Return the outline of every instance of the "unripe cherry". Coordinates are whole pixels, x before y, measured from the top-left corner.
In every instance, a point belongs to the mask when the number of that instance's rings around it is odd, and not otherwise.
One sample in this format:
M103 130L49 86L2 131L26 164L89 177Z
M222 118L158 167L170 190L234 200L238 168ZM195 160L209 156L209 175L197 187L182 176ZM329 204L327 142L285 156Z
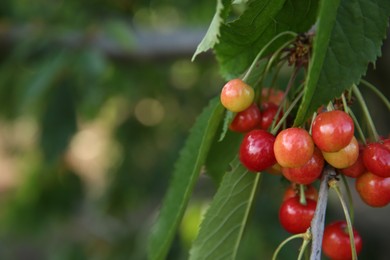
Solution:
M359 146L358 142L354 136L351 141L347 146L336 152L332 152L330 153L326 152L322 152L324 158L328 163L334 167L339 169L343 169L349 167L355 163L358 158L359 154Z
M240 79L233 79L226 83L222 89L220 97L221 102L224 107L229 110L233 112L239 112L243 111L249 107L253 103L254 97L254 89L245 83Z

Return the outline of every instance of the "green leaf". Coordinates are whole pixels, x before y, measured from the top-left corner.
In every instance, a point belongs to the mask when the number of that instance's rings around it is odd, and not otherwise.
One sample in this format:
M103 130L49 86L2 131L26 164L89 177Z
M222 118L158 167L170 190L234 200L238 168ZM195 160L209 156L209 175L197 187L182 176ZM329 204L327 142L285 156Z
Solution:
M236 113L234 113L228 110L227 109L224 117L222 130L218 141L221 142L225 137L227 132L228 132L230 124L231 124L234 119L234 118L236 115Z
M261 49L276 35L284 31L305 32L311 27L315 20L318 3L318 0L294 0L290 1L282 0L257 0L249 3L249 6L240 18L231 23L225 24L221 27L220 43L215 46L217 59L220 64L222 74L227 79L238 77L241 74L247 69ZM272 51L281 46L290 36L282 37L273 44L269 51Z
M231 131L227 131L225 138L221 141L215 138L209 152L206 162L206 174L211 177L218 186L221 182L224 175L229 168L229 163L237 156L239 149L240 144L243 137L242 133L236 133ZM220 132L220 128L218 132Z
M197 47L197 48L192 58L192 61L194 61L197 55L210 49L214 47L215 44L219 42L218 38L220 33L220 27L226 18L229 12L230 8L230 2L232 1L226 0L217 0L217 4L216 11L213 18L211 23L204 37Z
M194 186L198 178L201 168L204 164L212 142L214 139L223 116L224 109L220 103L219 97L212 99L209 105L202 113L197 120L189 136L177 162L171 184L164 200L162 208L158 219L153 228L153 231L149 243L149 259L165 259L166 256L183 215Z
M247 221L249 213L260 177L260 173L256 174L250 173L240 163L236 158L232 163L233 170L226 174L209 208L201 225L198 237L196 239L190 252L190 259L194 260L207 259L235 259L237 252L243 233L244 228Z
M361 77L365 72L369 63L374 62L381 53L381 44L386 35L386 30L390 13L390 1L386 0L330 0L328 1L322 1L319 14L317 30L314 40L312 59L310 63L306 86L306 90L295 121L295 125L301 125L320 105L325 104L334 98L340 96L344 90L349 89L354 83L358 83Z

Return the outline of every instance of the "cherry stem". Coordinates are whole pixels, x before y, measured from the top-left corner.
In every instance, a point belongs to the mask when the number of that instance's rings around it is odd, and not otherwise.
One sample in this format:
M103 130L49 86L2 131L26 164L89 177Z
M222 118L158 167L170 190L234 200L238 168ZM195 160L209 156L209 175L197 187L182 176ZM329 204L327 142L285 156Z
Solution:
M374 85L364 80L361 80L361 83L365 86L367 87L378 96L381 100L386 106L389 111L390 109L390 102L381 91L377 89Z
M275 51L271 58L269 60L266 67L264 75L265 74L267 74L276 58L278 58L280 53L289 45L296 39L291 39L282 45L279 49Z
M277 35L264 46L257 55L246 73L243 77L242 80L245 82L249 77L251 73L255 67L258 61L263 55L265 52L271 45L273 43L278 39L283 36L287 35L291 35L291 36L295 37L298 35L294 32L290 31L287 31L280 33Z
M275 73L272 79L270 87L272 88L275 84L277 77L278 77L281 70L283 66L286 62L286 60L284 60L278 64L276 69L275 72Z
M348 113L352 118L354 122L355 128L358 132L361 139L364 145L366 145L367 142L365 136L361 127L358 120L357 119L353 112L349 107L348 109Z
M347 181L346 177L342 174L340 175L341 179L345 188L347 194L349 207L349 212L351 220L351 223L354 223L354 213L353 200L351 190Z
M311 239L311 235L310 230L309 228L308 230L305 234L302 245L300 249L300 252L298 256L297 260L301 260L303 256L305 251L306 251L306 248L309 243ZM309 233L309 234L307 237L306 234L307 234Z
M288 109L284 112L283 116L278 123L274 128L271 127L272 130L271 131L272 134L275 135L279 129L286 119L289 114L302 97L304 93L305 92L301 91L291 104ZM277 118L277 116L274 117Z
M312 241L310 260L321 260L322 241L323 237L325 217L328 195L328 181L331 175L335 175L335 170L328 165L324 168L319 191L319 195L315 212L311 223Z
M307 203L305 195L305 188L303 184L299 184L300 190L300 204L305 205L307 205Z
M293 84L295 81L298 71L298 69L296 68L291 75L288 83L282 98L282 101L281 101L284 105L286 102L285 103L287 96L291 89ZM274 117L271 125L271 129L273 129L275 125L281 111L283 106L279 106L277 111ZM282 121L281 119L280 121Z
M341 96L343 104L344 110L347 114L348 113L349 109L346 99L344 94L344 92Z
M361 93L355 84L352 87L352 89L363 111L363 113L367 120L368 125L372 133L375 142L379 140L379 136L377 132L374 124L370 114L367 106L365 102Z
M343 209L347 224L348 231L349 235L351 248L352 256L352 260L356 260L357 258L357 254L355 244L353 231L351 219L349 214L348 209L343 198L339 188L335 179L333 179L329 181L329 186L336 191L336 193L339 199Z
M297 238L304 238L306 234L307 233L301 233L299 234L298 234L291 236L286 239L281 243L279 245L275 251L273 255L272 260L276 260L277 256L280 251L284 246L286 244L290 241Z
M312 126L315 119L317 115L317 112L314 112L312 116L312 119L310 125L309 133L311 136L312 132Z

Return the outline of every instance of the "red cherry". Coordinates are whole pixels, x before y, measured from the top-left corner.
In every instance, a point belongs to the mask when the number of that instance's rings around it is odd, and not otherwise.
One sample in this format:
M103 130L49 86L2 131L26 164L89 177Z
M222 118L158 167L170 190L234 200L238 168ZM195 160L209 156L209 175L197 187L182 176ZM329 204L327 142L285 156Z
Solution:
M320 150L327 152L336 152L343 148L349 144L354 134L354 124L352 118L346 113L342 111L337 110L330 111L321 113L317 116L313 122L312 127L312 134L313 140Z
M367 172L357 178L355 184L356 189L362 200L368 205L374 207L383 207L390 203L390 178L383 178L373 174L369 172Z
M299 197L299 186L295 184L291 184L285 191L283 196L283 200L281 201L285 201L288 199L296 197ZM305 197L306 199L310 199L314 201L317 201L318 199L318 191L311 185L305 185Z
M319 149L316 147L311 158L308 162L306 162L303 166L295 168L282 168L282 172L285 178L293 182L301 184L309 184L317 180L321 174L324 166L324 159Z
M307 131L301 128L289 128L280 132L277 136L275 140L274 147L274 151L277 162L283 167L290 168L294 168L302 166L310 160L313 154L314 150L314 144L311 137Z
M301 204L297 195L296 197L290 198L282 202L279 212L279 219L281 224L284 229L290 233L295 233L293 234L301 233L305 232L310 226L312 218L313 218L316 206L316 201L309 199L306 200L306 205Z
M386 146L388 146L388 141L385 141L386 144L376 143L372 143L368 144L363 153L363 160L364 164L368 171L372 173L381 177L390 177L390 149Z
M274 154L273 147L275 139L273 135L264 130L252 130L251 132L247 133L244 137L240 147L239 157L241 162L247 169L251 171L258 172L272 166L276 161Z
M233 112L239 112L243 111L250 106L253 102L254 96L254 92L253 88L248 85L240 79L233 79L226 83L222 89L220 97L221 102L224 107L229 110Z
M359 145L355 137L353 136L351 141L347 146L336 152L332 152L330 153L326 152L322 152L324 158L328 163L334 167L339 169L343 169L351 166L355 163L358 158L359 154Z
M256 104L252 104L252 105L243 111L238 113L237 114L231 124L230 123L229 129L236 132L240 132L244 133L254 129L258 127L260 125L261 121L261 113L259 109Z
M261 103L267 102L271 102L278 106L280 105L282 101L284 96L284 92L280 90L276 90L272 88L266 88L264 87L262 88Z
M363 155L364 147L363 145L359 145L359 153L358 158L354 164L344 169L341 169L341 173L345 175L353 178L357 178L358 177L367 171L364 165L363 160Z
M345 221L337 221L330 224L325 227L324 232L322 246L323 251L325 255L334 260L345 260L352 259L352 254L350 240L349 235L347 229L347 225ZM353 233L356 251L358 255L362 248L362 239L358 232L353 227Z
M262 116L260 126L261 129L268 130L272 123L276 115L279 108L277 105L271 102L267 102L262 104ZM278 123L283 116L283 112L281 110L276 121L275 125Z

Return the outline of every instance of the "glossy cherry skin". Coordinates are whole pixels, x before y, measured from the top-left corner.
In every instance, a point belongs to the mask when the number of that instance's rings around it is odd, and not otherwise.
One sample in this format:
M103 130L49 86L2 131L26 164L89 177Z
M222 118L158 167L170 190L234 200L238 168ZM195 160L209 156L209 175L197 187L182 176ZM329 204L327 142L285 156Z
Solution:
M243 140L240 147L239 158L241 162L247 169L251 171L258 172L270 167L276 163L276 160L274 154L273 147L275 139L273 135L268 132L264 130L252 130L244 136Z
M298 197L299 199L299 185L293 184L292 184L285 190L282 201L284 201L291 198ZM305 185L305 191L304 191L306 200L307 199L310 199L314 201L317 201L318 199L318 192L314 186L310 185Z
M296 168L302 166L310 160L313 154L314 150L314 144L311 137L307 131L301 128L289 128L280 132L277 136L275 140L274 148L275 156L277 161L282 167L289 168Z
M367 172L357 178L355 183L355 187L362 200L368 205L372 207L384 207L390 203L390 178L383 178L373 174L369 172Z
M312 183L317 180L320 176L322 172L324 165L324 160L323 156L321 152L318 148L315 148L312 157L302 166L295 168L282 168L282 172L285 178L293 182L300 184L308 184Z
M267 102L262 104L262 116L260 124L260 128L266 130L268 130L272 123L276 115L279 108L276 104L269 102ZM275 125L278 123L283 116L283 112L281 110L280 112L275 123Z
M341 169L341 173L346 176L354 178L356 178L358 177L367 171L364 165L363 160L363 155L364 147L363 145L359 145L359 154L357 159L355 163L347 168Z
M322 246L323 251L325 255L334 260L345 260L352 259L352 253L350 243L349 235L347 229L347 225L345 221L337 221L330 224L325 227L324 232ZM358 255L362 248L362 239L358 232L353 227L353 233L356 251Z
M358 142L354 136L351 141L347 146L336 152L329 153L325 152L322 152L325 160L331 165L336 168L341 169L343 169L351 166L355 163L358 158L359 154L359 146Z
M346 113L337 109L332 111L324 112L319 114L315 119L312 125L312 136L314 142L321 151L328 152L336 152L343 148L349 144L354 134L354 124L352 118Z
M310 226L312 218L313 218L316 206L316 202L310 199L306 199L306 205L301 204L298 196L296 197L290 198L282 202L279 212L279 220L282 226L287 232L295 234L302 233L306 231Z
M390 150L386 145L388 144L376 143L370 143L372 144L368 144L363 153L363 160L364 164L368 171L372 173L381 177L390 177Z
M258 128L261 122L261 112L257 105L256 104L252 104L252 105L243 111L236 114L236 115L229 127L230 130L237 132L245 133L256 128Z
M249 107L253 103L254 97L254 89L245 83L240 79L233 79L226 83L222 89L220 97L221 102L224 107L229 110L233 112L239 112L243 111Z
M278 106L280 105L282 101L284 96L284 92L280 90L276 90L272 88L266 88L264 87L262 88L261 103L267 102L271 102Z

